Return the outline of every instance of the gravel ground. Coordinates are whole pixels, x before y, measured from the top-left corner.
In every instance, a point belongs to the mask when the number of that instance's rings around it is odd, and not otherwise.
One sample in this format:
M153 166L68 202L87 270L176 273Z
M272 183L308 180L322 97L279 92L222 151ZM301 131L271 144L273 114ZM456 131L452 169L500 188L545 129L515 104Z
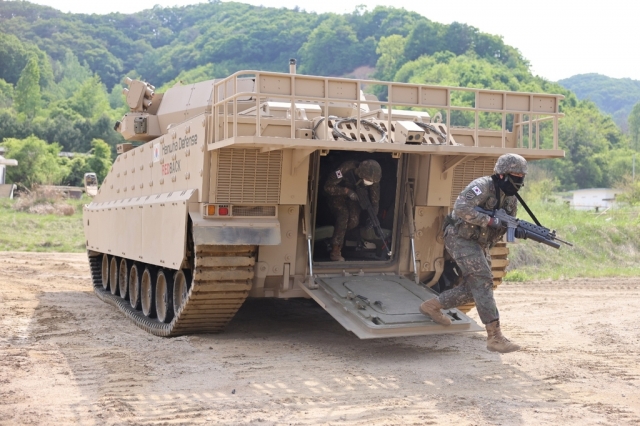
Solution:
M248 300L223 334L165 338L150 336L127 320L118 310L100 301L93 293L85 254L4 253L0 257L0 425L41 424L126 425L130 424L315 425L552 425L571 424L640 425L640 278L587 279L503 284L496 293L505 335L525 347L522 351L504 355L487 352L482 333L367 340L358 340L311 300ZM479 321L474 309L469 316Z

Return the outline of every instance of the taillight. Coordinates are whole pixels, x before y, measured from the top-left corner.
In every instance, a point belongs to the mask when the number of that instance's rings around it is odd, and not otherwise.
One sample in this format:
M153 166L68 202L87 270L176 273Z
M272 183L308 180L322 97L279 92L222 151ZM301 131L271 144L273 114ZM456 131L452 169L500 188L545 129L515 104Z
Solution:
M214 205L207 205L207 214L208 216L212 216L215 215L216 210L216 206Z
M219 207L218 212L219 215L222 216L227 216L229 214L229 210L228 207Z

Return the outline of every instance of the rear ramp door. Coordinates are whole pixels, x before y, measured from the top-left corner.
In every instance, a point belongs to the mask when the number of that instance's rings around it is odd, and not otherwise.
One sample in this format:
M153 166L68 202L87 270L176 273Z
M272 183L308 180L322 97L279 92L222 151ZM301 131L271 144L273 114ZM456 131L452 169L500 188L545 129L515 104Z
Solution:
M393 275L359 275L355 276L318 276L315 280L317 288L309 288L301 283L301 287L344 327L362 339L388 337L409 336L477 331L484 331L477 323L457 309L449 309L444 311L452 320L452 326L441 326L419 312L419 307L422 302L438 295L430 289L417 284L403 276Z

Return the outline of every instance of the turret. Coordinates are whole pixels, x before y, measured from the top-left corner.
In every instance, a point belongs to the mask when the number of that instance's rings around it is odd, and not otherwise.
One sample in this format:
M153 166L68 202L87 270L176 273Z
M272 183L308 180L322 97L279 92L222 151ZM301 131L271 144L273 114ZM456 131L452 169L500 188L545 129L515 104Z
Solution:
M153 104L153 99L155 92L155 87L152 85L143 81L133 80L129 77L125 77L124 82L130 88L124 88L122 93L126 95L126 102L132 112L140 112L147 111Z

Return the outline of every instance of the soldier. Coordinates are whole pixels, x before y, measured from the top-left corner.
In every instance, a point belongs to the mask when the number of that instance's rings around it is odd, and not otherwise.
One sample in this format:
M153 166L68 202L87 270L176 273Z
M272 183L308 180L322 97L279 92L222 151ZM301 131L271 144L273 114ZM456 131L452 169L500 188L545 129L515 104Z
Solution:
M352 160L342 163L337 170L331 171L324 186L324 191L327 196L330 209L335 218L335 226L331 242L332 248L330 255L331 261L344 261L341 252L347 230L353 229L358 226L361 209L355 187L347 178L347 173L353 171L357 180L356 185L362 185L368 188L370 201L376 215L379 209L380 191L380 183L382 172L379 163L374 160L367 160L360 162Z
M450 319L442 313L440 309L449 309L474 301L481 320L486 327L488 336L487 350L504 353L520 350L520 346L511 342L501 334L499 315L493 295L493 278L490 265L489 249L502 238L507 229L498 220L473 209L478 206L486 210L503 209L510 215L515 217L517 209L517 199L515 195L524 184L524 178L527 172L527 162L522 156L515 154L506 154L499 157L494 168L494 175L474 179L460 194L456 200L453 211L447 218L447 225L444 232L445 247L450 256L454 259L461 273L462 282L457 287L443 292L437 298L431 299L421 304L420 311L442 325L451 325ZM516 238L524 238L523 233L516 229Z

